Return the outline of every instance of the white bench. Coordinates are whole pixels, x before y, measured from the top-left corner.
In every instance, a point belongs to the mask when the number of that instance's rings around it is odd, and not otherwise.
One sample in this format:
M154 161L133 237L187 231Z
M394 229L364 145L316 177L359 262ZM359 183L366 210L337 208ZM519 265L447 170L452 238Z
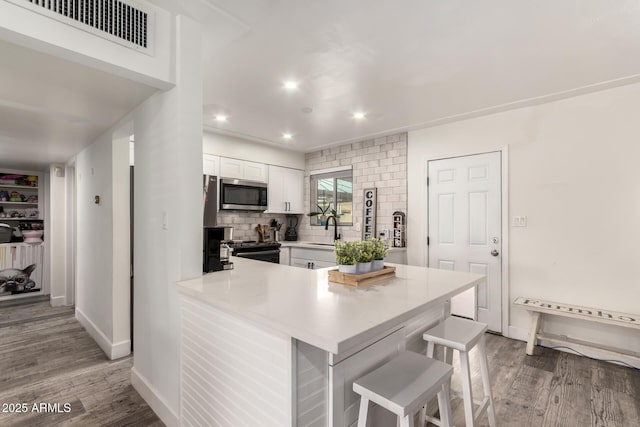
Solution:
M530 298L517 297L513 304L523 308L530 312L532 319L526 350L527 355L533 355L538 340L542 339L552 343L569 344L578 347L597 349L608 354L629 357L640 361L640 353L615 348L595 343L543 332L541 330L541 321L542 315L553 315L573 318L635 329L640 329L640 315L617 312L601 309L571 305Z

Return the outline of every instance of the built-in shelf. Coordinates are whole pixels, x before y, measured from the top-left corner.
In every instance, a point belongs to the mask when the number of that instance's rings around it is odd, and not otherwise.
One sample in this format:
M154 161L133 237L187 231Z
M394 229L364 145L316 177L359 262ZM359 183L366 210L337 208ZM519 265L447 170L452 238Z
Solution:
M36 186L30 186L18 185L14 185L0 184L0 188L4 188L23 189L33 189L37 190L39 188Z
M4 201L0 201L0 205L11 205L30 206L38 206L38 203L24 202L16 202Z

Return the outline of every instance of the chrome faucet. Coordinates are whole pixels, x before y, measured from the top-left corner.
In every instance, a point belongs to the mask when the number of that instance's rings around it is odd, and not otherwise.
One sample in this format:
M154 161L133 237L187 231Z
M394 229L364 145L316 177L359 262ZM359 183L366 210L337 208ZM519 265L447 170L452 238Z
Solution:
M334 241L340 240L340 234L338 234L338 230L337 229L338 225L336 216L332 215L331 215L327 217L325 225L325 230L328 230L329 222L330 219L333 219L334 225Z

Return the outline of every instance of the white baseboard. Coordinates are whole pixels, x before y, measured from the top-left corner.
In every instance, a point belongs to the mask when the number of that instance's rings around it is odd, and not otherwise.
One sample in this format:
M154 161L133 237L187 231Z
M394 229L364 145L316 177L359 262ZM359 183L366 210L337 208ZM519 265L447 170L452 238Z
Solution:
M77 306L75 311L76 315L76 318L89 334L96 342L110 360L112 360L130 355L130 340L123 341L113 344L105 334L80 310Z
M131 340L125 340L111 345L111 360L121 358L127 356L131 354Z
M597 349L589 349L580 347L582 348L576 348L577 351L591 358L606 361L614 360L619 360L628 364L640 370L640 362L632 358L627 358L622 355L618 356L613 356ZM509 338L527 342L528 340L529 333L528 329L521 328L513 326L509 326ZM550 342L543 340L539 340L538 345L550 348L556 347L560 344ZM573 354L578 354L566 348L557 348L557 350ZM569 342L565 347L572 347Z
M65 304L65 298L64 296L60 296L56 297L51 296L50 299L50 303L52 307L64 306Z
M133 367L131 371L131 382L133 387L142 397L161 420L169 427L179 427L179 417L162 398L154 387Z

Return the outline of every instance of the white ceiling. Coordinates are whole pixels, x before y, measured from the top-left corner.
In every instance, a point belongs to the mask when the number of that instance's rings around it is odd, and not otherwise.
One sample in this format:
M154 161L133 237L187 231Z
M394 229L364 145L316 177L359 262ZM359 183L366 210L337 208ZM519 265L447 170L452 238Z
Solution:
M604 81L607 86L637 81L640 68L640 2L633 0L536 1L472 0L406 0L398 1L366 0L298 0L294 1L252 0L253 9L239 9L229 0L200 0L201 4L215 4L230 13L231 42L222 46L213 39L205 40L204 122L207 128L263 141L269 141L303 151L371 136L426 126L519 105L542 101L547 97L571 96L578 89L597 90ZM300 90L290 93L282 89L282 82L290 77L300 83ZM367 112L366 120L356 122L351 116L357 109ZM227 123L219 124L212 117L221 112L230 115ZM280 138L283 132L294 133L294 140L286 143ZM303 107L313 108L311 115L300 112Z
M0 100L0 167L19 169L32 169L39 170L51 163L66 162L154 92L152 88L94 69L8 43L0 42Z
M294 0L150 0L161 7L191 16L203 22L204 116L205 128L302 151L444 122L640 80L640 3L636 0L584 0L580 1L426 0ZM0 163L0 167L41 168L46 164L68 160L151 94L154 89L113 75L0 41ZM297 79L300 90L288 93L281 86L285 79ZM212 117L218 113L229 114L229 122L220 125ZM358 122L350 116L359 109L367 113L366 119ZM295 138L288 142L281 140L282 132L291 132ZM309 115L300 111L307 106L314 110Z

